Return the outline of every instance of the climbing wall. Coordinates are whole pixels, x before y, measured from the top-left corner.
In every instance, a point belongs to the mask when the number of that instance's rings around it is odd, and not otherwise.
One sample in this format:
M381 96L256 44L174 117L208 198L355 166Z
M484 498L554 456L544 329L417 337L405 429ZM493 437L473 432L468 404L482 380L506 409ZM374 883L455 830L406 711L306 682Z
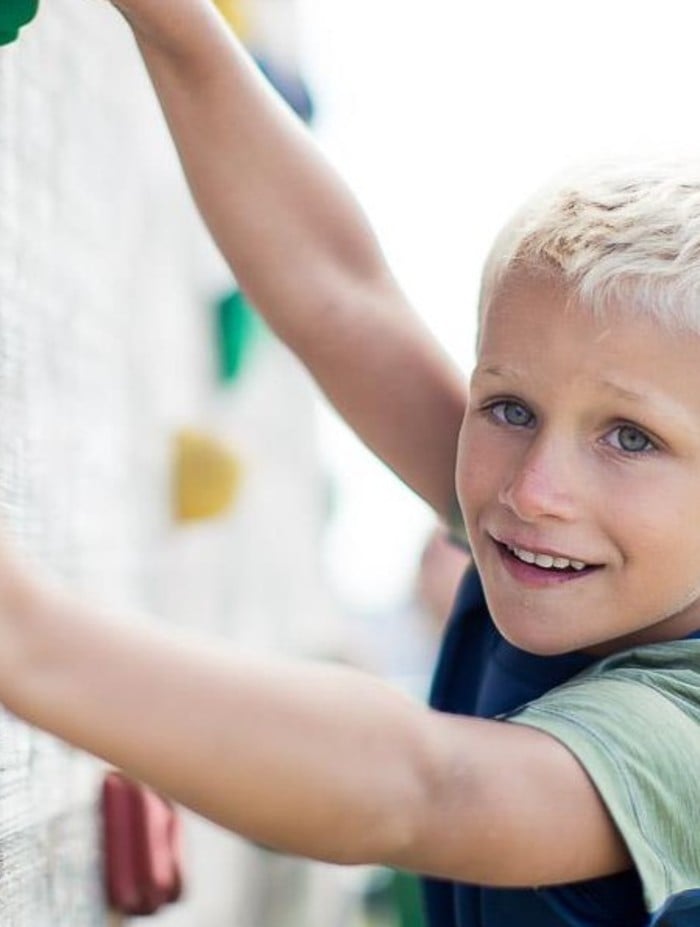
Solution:
M324 503L316 455L311 384L293 359L271 336L259 335L235 376L224 382L216 344L217 300L234 285L193 210L144 72L122 20L101 0L50 0L17 43L0 47L0 525L22 551L70 586L115 609L137 610L145 620L193 626L247 646L304 654L337 653L339 638L317 556ZM5 927L90 927L108 923L102 891L98 794L103 765L0 712L0 923ZM243 925L264 894L260 851L187 816L189 900L164 915L164 921L208 927ZM241 479L227 509L211 519L178 522L173 504L176 439L183 429L217 442L233 459Z

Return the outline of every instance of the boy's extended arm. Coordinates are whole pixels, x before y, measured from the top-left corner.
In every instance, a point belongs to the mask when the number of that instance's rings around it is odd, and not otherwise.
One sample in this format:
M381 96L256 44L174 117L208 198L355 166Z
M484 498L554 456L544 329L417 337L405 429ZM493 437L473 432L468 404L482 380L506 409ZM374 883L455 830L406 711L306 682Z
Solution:
M6 562L0 565L0 700L18 716L119 766L213 820L256 841L289 852L346 863L380 862L439 876L494 885L529 885L571 881L611 873L629 864L624 847L588 777L569 751L550 736L530 728L435 713L370 677L340 667L292 664L244 657L159 631L116 623L61 594L22 579L14 583Z
M242 287L279 335L303 361L327 395L361 438L443 516L453 502L456 444L466 396L464 380L412 311L390 272L361 209L300 122L272 92L208 0L117 0L116 4L130 22L162 106L197 204Z

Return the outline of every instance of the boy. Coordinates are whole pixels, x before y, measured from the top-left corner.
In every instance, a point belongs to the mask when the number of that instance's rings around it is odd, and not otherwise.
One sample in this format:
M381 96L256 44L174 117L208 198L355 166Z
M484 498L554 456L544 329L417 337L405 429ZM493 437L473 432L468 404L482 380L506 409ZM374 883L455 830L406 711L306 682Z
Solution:
M432 710L416 704L378 682L346 669L251 660L150 630L114 623L29 574L6 552L0 558L0 700L17 715L125 769L226 827L278 849L341 862L383 862L434 877L427 888L431 927L688 924L700 919L700 842L692 771L700 765L700 534L700 388L696 279L700 245L700 178L692 172L592 180L539 199L497 243L484 277L478 359L468 403L461 378L410 312L360 212L297 123L268 91L207 0L122 0L117 4L134 29L200 208L242 286L365 441L445 518L455 516L455 487L477 569L464 581L436 676Z

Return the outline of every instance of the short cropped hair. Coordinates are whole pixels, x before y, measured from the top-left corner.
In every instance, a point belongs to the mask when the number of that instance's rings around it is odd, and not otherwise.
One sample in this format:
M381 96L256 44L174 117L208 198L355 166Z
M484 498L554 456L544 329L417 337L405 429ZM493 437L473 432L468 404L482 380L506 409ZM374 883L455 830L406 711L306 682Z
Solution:
M513 270L554 274L576 299L600 315L614 306L649 316L672 330L689 330L700 334L700 156L694 161L655 162L625 166L605 164L574 170L539 192L520 209L498 236L484 266L479 310L481 318L503 278Z

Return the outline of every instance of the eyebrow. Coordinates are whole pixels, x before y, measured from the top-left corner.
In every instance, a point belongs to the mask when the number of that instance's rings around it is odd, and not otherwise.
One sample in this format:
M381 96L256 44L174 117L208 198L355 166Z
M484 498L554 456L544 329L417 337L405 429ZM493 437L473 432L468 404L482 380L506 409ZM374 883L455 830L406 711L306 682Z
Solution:
M600 385L609 391L613 392L617 395L626 400L639 403L640 402L648 403L650 398L653 402L654 397L640 393L622 386L610 380L605 379L600 381Z
M601 386L607 390L614 393L624 399L639 403L640 402L648 403L650 398L649 394L638 392L622 386L610 379L599 380L597 385ZM524 372L514 367L494 364L483 367L478 366L474 369L474 373L480 375L486 375L504 379L511 379L521 377Z
M673 416L675 420L683 419L687 420L689 426L697 426L696 416L692 415L684 403L653 393L641 393L623 386L611 380L604 379L597 382L601 387L623 400L637 405L649 410L652 415L660 415Z
M487 375L502 378L512 378L522 376L522 372L515 368L499 365L491 365L484 367L477 365L474 369L473 373L480 375Z

